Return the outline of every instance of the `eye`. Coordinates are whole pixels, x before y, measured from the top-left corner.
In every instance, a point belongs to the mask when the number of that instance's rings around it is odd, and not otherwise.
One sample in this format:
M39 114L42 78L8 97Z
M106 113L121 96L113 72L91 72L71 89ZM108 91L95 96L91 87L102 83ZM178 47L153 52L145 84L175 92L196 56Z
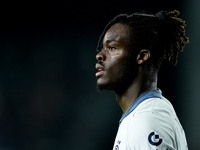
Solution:
M109 46L108 48L110 51L114 51L116 48L117 50L117 48L113 46Z

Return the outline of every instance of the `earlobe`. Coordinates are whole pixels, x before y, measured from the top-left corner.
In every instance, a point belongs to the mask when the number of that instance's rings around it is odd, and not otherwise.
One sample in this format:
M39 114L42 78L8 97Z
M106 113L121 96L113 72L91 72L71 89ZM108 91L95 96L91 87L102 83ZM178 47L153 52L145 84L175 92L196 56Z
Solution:
M140 64L141 64L150 58L150 51L147 49L143 49L139 51L137 58L137 63Z

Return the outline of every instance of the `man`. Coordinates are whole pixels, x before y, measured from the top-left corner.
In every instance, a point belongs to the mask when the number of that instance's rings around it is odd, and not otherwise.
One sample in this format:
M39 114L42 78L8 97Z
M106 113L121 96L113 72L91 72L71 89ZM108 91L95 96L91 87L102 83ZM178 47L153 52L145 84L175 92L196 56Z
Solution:
M185 23L182 19L178 18L179 12L175 10L172 12L160 12L155 15L145 14L138 14L136 13L131 15L121 14L114 18L106 27L99 40L97 48L99 52L96 56L97 61L96 68L98 70L96 74L97 80L97 85L100 90L111 90L115 92L117 101L122 109L123 113L114 145L113 150L187 150L187 144L184 131L180 124L173 107L169 101L161 95L161 90L157 88L157 77L159 68L163 58L172 62L174 66L177 64L178 52L183 50L183 48L189 41L185 34Z

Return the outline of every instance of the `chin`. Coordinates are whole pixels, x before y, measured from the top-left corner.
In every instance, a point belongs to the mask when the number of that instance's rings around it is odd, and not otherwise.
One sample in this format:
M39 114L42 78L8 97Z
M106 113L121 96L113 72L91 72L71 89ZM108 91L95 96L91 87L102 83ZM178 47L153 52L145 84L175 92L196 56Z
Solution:
M103 83L97 82L97 89L100 91L107 90L116 92L117 86L116 84L106 83L105 82Z
M115 92L117 94L122 95L130 84L131 83L133 82L133 78L131 77L126 76L126 77L115 79L117 80L109 80L109 83L108 80L104 80L101 78L100 77L97 81L97 89L100 91L107 90Z
M107 90L111 90L112 92L113 89L111 85L110 84L102 83L101 83L97 81L97 89L100 91Z
M103 84L97 83L97 88L99 91L108 90L108 86L105 84Z
M99 91L101 92L106 89L101 85L97 85L98 92Z

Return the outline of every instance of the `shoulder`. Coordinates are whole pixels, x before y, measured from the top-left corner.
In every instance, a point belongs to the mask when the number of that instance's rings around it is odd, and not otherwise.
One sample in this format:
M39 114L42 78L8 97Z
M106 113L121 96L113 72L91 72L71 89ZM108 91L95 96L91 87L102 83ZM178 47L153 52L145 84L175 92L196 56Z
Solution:
M170 102L167 99L163 98L164 99L156 98L150 98L141 103L130 115L129 118L129 122L130 120L128 127L132 129L134 129L133 126L136 128L140 128L140 130L142 126L144 128L143 130L153 129L157 130L159 129L163 130L162 126L163 127L173 128L172 127L173 125L171 124L176 116L174 109Z
M168 143L168 148L172 148L174 144L173 143L173 139L175 139L175 132L172 124L171 123L173 118L172 116L174 115L172 106L171 105L168 101L157 98L152 98L145 101L138 106L135 111L130 114L129 123L127 127L128 132L127 137L130 147L133 140L137 145L143 145L150 146L145 148L148 148L155 145L152 144L162 145ZM152 137L157 138L154 142L152 139Z

